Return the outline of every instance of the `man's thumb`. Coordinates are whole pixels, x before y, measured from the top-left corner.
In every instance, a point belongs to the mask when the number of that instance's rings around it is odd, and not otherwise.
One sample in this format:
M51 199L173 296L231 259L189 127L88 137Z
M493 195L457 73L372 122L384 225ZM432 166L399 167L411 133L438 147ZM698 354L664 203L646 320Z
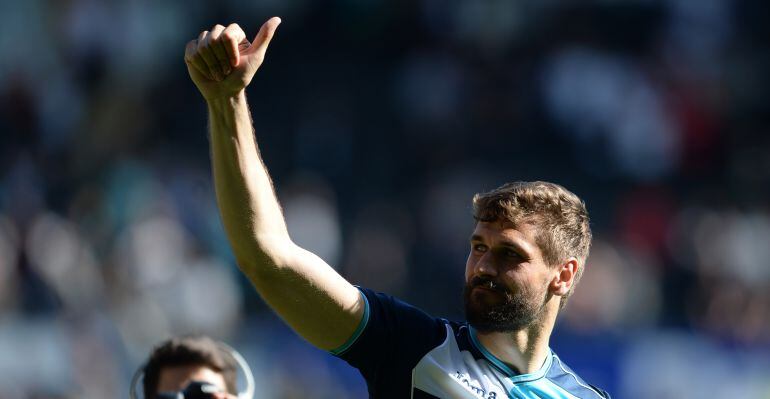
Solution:
M249 48L249 53L257 56L261 59L264 55L270 42L273 37L276 30L281 21L280 17L272 17L262 25L254 40L250 49Z

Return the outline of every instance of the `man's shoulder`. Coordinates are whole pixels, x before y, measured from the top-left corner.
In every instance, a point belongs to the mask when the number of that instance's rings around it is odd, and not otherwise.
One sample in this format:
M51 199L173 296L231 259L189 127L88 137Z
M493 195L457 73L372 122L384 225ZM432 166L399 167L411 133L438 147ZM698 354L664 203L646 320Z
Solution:
M552 351L552 363L545 376L549 381L570 394L582 399L609 399L610 397L607 392L595 386L588 383L579 376L554 353Z
M422 353L438 345L445 339L446 333L445 325L449 322L444 319L432 316L418 308L393 296L362 287L357 287L363 294L366 301L365 320L362 321L363 326L358 346L371 346L378 350L390 349L388 355L392 355L394 350L401 354L408 353Z

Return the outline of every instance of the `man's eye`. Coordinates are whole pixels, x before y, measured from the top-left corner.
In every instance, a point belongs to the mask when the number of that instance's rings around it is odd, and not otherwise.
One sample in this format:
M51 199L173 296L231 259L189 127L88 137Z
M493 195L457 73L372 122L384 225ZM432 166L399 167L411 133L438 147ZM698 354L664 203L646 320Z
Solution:
M486 251L486 246L485 246L481 244L476 244L472 246L473 250L478 252L482 252Z
M521 258L521 255L517 252L509 249L505 251L505 256L511 258Z

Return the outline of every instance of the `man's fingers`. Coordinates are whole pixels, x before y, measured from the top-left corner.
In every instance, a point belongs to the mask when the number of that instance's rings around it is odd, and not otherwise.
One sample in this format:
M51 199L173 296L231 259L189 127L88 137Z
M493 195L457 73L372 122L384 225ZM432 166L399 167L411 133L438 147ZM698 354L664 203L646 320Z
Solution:
M226 27L217 24L208 31L201 32L197 39L188 42L185 48L185 59L190 75L205 97L209 91L208 86L219 86L217 85L208 85L206 81L226 82L229 86L245 86L249 84L254 74L261 64L268 46L281 20L277 17L273 17L263 24L253 43L248 40L243 30L236 24L231 24ZM224 79L235 72L238 79Z
M214 80L221 81L224 77L218 62L211 48L209 38L210 38L209 31L203 31L199 37L197 51L202 58Z
M223 76L228 76L231 70L229 58L221 39L221 36L225 29L224 26L218 24L214 26L209 34L209 45L216 59Z
M237 67L239 65L240 57L239 45L246 37L244 32L239 25L233 23L228 26L221 35L221 39L228 56L230 63L233 67Z
M260 59L264 58L264 55L270 42L273 37L276 29L282 20L278 17L273 17L265 22L260 29L253 43L251 48L249 48L249 52L256 55Z
M212 76L211 76L205 63L197 51L198 44L198 40L192 40L187 43L185 50L185 61L190 65L198 72L208 79L213 80Z

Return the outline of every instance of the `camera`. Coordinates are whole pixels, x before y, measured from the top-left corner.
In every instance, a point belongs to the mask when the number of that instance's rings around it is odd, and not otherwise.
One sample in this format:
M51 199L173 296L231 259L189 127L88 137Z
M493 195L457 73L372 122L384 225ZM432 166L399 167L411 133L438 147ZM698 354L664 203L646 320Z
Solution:
M212 393L221 392L220 388L215 385L206 382L198 381L192 381L187 385L183 391L166 393L159 393L156 397L156 399L209 399L213 397Z

